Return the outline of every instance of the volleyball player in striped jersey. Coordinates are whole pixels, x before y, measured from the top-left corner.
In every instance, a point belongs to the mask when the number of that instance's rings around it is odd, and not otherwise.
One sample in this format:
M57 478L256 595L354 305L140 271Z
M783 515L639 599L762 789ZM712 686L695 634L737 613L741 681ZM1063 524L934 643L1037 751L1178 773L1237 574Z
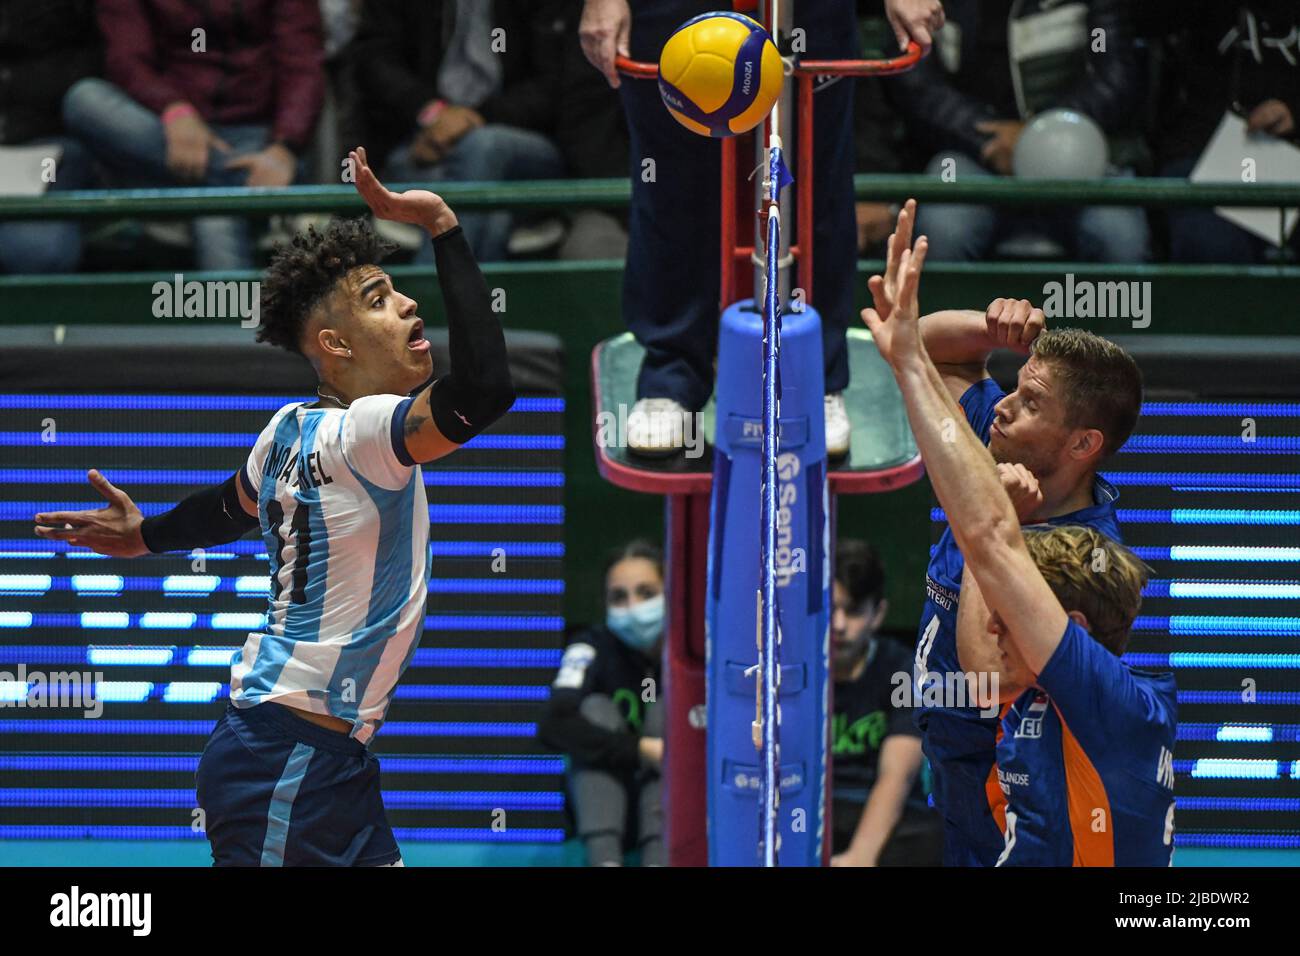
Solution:
M257 338L303 355L318 373L318 401L286 405L265 426L243 467L222 485L197 492L163 515L144 519L129 497L93 470L89 481L110 503L103 510L36 515L37 534L122 558L233 542L259 526L270 556L269 604L264 626L250 634L232 664L230 704L207 742L197 773L198 798L216 865L400 865L400 853L381 802L378 761L367 748L422 637L429 576L429 522L421 466L452 452L502 416L515 401L504 337L490 302L490 293L452 210L438 195L420 189L394 195L376 179L361 148L351 154L358 190L378 217L422 226L431 233L449 329L451 371L430 384L432 360L415 301L397 291L378 262L392 249L362 221L334 221L320 233L313 228L276 253L262 281L262 321Z

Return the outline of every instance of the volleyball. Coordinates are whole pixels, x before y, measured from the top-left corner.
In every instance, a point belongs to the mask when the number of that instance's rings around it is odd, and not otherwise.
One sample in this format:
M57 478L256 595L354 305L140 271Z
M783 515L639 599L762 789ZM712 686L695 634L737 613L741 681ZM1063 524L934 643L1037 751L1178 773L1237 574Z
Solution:
M667 109L679 123L702 136L721 137L743 133L758 125L768 115L779 97L783 81L783 63L769 33L752 18L733 12L710 12L691 18L676 30L663 47L659 63L659 89Z

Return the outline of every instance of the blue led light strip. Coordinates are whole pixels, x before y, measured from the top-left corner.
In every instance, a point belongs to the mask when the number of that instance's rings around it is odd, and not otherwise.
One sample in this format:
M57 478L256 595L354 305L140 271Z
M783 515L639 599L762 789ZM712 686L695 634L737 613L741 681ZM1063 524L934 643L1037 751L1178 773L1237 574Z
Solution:
M104 755L0 754L0 771L25 772L89 772L93 773L158 772L194 773L197 768L200 755L171 756ZM405 774L559 775L565 773L565 760L560 757L539 757L508 755L497 757L444 757L380 756L381 769L386 773Z
M1178 668L1234 668L1249 667L1265 669L1300 669L1300 654L1265 653L1195 652L1176 652L1168 654L1150 653L1126 653L1123 659L1134 666L1153 669Z
M1272 812L1300 813L1300 799L1290 798L1246 797L1177 797L1176 806L1178 811L1191 810L1222 811Z
M1257 436L1253 441L1247 441L1238 434L1222 436L1204 435L1133 435L1121 449L1121 453L1130 454L1160 453L1165 454L1287 454L1300 453L1300 436Z
M180 432L81 432L59 431L58 442L59 447L200 448L234 448L251 449L258 435L252 433ZM465 444L463 448L487 450L564 450L564 435L480 434ZM17 432L0 430L0 447L49 447L39 430Z
M193 808L196 797L194 788L182 789L146 788L0 788L0 807ZM386 791L383 795L385 806L391 809L433 810L442 809L474 809L489 810L497 808L542 811L563 810L563 793L551 791Z
M1168 547L1132 546L1134 553L1145 561L1158 560L1168 560L1190 562L1263 562L1269 563L1292 562L1300 563L1300 547L1252 546L1215 546L1176 545Z
M146 614L112 611L108 612L58 613L0 612L0 628L92 628L106 630L120 630L146 628L162 630L216 631L251 630L262 626L251 619L265 620L260 612L237 613L195 614L188 625L166 618L150 621ZM520 615L466 615L430 615L425 618L425 630L450 631L563 631L564 619L560 616ZM172 611L168 615L183 613Z
M29 719L7 717L0 721L0 734L108 734L188 736L208 736L216 720L179 720L173 719L151 720L100 719ZM536 724L529 722L408 722L397 721L385 723L383 730L385 736L404 736L512 738L531 738L536 736Z
M1273 599L1300 600L1300 581L1209 581L1205 580L1153 579L1147 584L1142 593L1143 597L1161 598L1222 600L1231 599Z
M218 396L184 395L41 395L29 394L0 394L0 409L100 410L157 411L277 411L287 404L317 401L316 396ZM516 398L509 412L563 412L566 404L562 397Z
M1239 687L1231 690L1178 690L1177 699L1180 704L1220 704L1250 706L1255 705L1300 705L1300 692L1258 690L1253 692L1253 700L1248 701L1243 699L1243 689Z
M137 645L126 646L98 645L18 645L0 644L0 665L24 663L30 665L84 665L100 668L116 666L193 667L227 667L240 645L211 646ZM411 666L437 668L557 668L564 652L556 648L421 648L415 651ZM190 654L196 650L203 653L205 659L199 663L190 662ZM225 661L217 660L224 655Z
M1116 509L1116 517L1120 524L1152 524L1278 526L1300 525L1300 510L1248 509ZM946 516L941 508L931 508L931 522L946 523Z
M0 596L22 594L73 593L82 598L98 599L126 592L160 592L170 597L200 597L217 593L234 593L246 598L266 600L268 585L262 575L226 576L212 575L120 576L106 575L76 576L83 580L74 581L73 576L25 575L0 575ZM487 578L432 578L427 586L430 594L539 594L560 595L564 594L564 580L555 578L503 579ZM239 578L256 577L261 582L257 590L240 589ZM84 577L113 580L96 580L91 588ZM172 608L158 607L159 612L170 612Z
M493 552L501 551L512 558L564 558L564 546L562 542L484 541L430 541L430 550L435 557L495 557ZM45 552L50 554L85 553L85 549L79 549L60 541L33 539L0 539L0 551ZM241 540L232 543L214 546L205 550L208 556L230 554L267 559L266 547L263 542L254 540ZM174 552L175 557L183 557L186 552Z
M565 830L557 828L509 828L502 830L487 828L411 828L393 827L393 834L399 841L422 842L464 842L515 843L562 843L566 839Z
M1178 727L1178 739L1204 741L1208 740L1224 742L1251 743L1292 742L1300 739L1300 725L1292 724L1274 724L1242 722L1238 723L1180 723Z
M1300 417L1300 404L1291 403L1229 402L1147 402L1142 407L1142 416L1189 417L1215 417L1238 416L1265 417Z
M562 524L564 519L564 505L500 505L486 504L464 505L435 505L428 505L430 522L434 524ZM36 513L98 509L104 502L0 501L0 520L30 521ZM158 515L174 508L174 503L154 502L136 502L137 506L146 517Z
M0 840L148 840L205 840L206 835L187 826L98 826L60 825L0 825ZM420 842L560 843L566 838L563 828L510 828L499 831L484 827L468 828L394 828L394 835L399 841Z
M1260 849L1293 849L1300 848L1300 835L1266 834L1233 834L1189 833L1178 831L1175 835L1175 846L1206 848Z
M436 469L424 472L424 484L430 487L564 487L564 473L560 471L530 471L510 472ZM230 477L232 471L216 469L119 469L103 469L102 473L111 482L122 487L145 484L192 486L220 484ZM87 482L85 469L0 469L0 483L47 485L68 484L81 485Z
M1241 488L1257 488L1263 490L1290 491L1300 490L1300 473L1239 473L1181 472L1108 472L1103 476L1116 486L1159 487L1170 487L1194 485L1202 489L1235 490Z

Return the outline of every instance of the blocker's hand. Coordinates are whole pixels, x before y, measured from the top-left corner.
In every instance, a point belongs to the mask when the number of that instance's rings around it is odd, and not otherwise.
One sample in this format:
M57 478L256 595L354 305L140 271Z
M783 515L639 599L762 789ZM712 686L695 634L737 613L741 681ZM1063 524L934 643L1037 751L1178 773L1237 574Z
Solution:
M1033 307L1028 300L997 298L987 307L986 318L990 343L999 348L1006 348L1022 354L1028 354L1033 342L1045 328L1045 316L1042 309Z
M433 192L422 190L411 190L401 193L394 193L383 186L369 166L364 147L358 147L348 154L355 171L355 187L377 218L422 226L435 237L455 227L458 223L457 217L444 200Z
M130 497L111 483L96 470L91 469L87 476L92 486L108 503L107 507L96 510L42 513L34 515L36 535L49 540L60 540L113 557L136 557L149 553L139 530L144 517Z
M875 307L864 309L860 315L871 332L881 356L893 366L924 353L920 332L918 295L920 275L928 249L928 240L923 235L911 246L912 225L915 214L915 200L908 200L900 212L895 233L889 237L885 276L874 275L867 281Z
M1012 502L1019 520L1023 523L1030 520L1043 503L1043 497L1037 478L1023 464L1011 464L1003 462L996 465L999 480Z

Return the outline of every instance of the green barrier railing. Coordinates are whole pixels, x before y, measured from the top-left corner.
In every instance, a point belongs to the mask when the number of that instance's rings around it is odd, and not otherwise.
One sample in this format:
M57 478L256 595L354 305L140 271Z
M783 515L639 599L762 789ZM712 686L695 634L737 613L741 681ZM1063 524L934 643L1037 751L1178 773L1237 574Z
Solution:
M982 177L948 183L932 175L856 175L855 194L859 200L896 201L910 196L921 202L1009 205L1219 206L1300 208L1300 184L1192 183L1182 179L1029 180L1009 178ZM298 186L281 189L189 188L69 191L34 197L0 197L0 220L143 217L158 218L204 215L258 215L300 213L359 213L366 207L350 185L331 186ZM627 207L631 193L630 181L622 179L574 179L497 182L438 182L435 188L456 210L611 208ZM394 188L430 188L430 183L396 184Z

